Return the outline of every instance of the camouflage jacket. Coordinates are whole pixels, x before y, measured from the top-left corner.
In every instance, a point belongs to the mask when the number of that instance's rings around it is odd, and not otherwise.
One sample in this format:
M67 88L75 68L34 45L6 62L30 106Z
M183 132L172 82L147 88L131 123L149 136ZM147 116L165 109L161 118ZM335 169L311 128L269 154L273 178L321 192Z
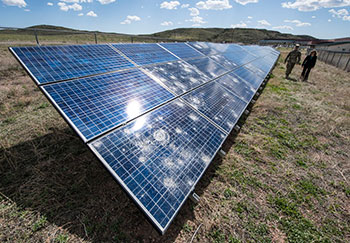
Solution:
M300 63L301 57L301 52L298 50L294 50L290 52L287 56L285 60L286 63L287 61L293 63Z

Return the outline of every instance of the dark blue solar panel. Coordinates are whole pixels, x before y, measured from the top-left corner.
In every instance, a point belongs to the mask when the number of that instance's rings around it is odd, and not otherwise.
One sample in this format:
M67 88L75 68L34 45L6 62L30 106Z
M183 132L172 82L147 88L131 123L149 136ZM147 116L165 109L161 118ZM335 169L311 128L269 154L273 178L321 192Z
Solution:
M43 84L49 82L70 79L112 71L135 66L119 54L108 45L68 45L66 46L46 46L24 47L17 47L11 48L20 60L35 78L39 84Z
M217 82L224 86L225 88L243 100L249 103L255 94L255 89L254 89L242 79L230 73L223 76L218 79L217 78Z
M236 51L238 52L234 52L224 53L223 55L224 57L232 62L237 64L238 65L243 65L255 59L256 59L256 57L243 51L240 52Z
M190 193L221 146L226 135L183 102L175 100L135 120L121 128L114 131L94 141L89 145L98 155L112 174L141 207L144 211L157 226L160 231L164 232Z
M215 78L223 74L229 70L226 69L211 59L207 57L201 57L203 58L192 59L186 60L186 62L194 66L202 72L208 76L212 78Z
M178 57L182 59L197 57L202 56L204 55L196 50L185 43L162 43L160 45L167 49Z
M211 43L203 42L189 42L191 43L187 43L205 55L213 55L221 53L211 47L210 44Z
M139 65L144 65L156 63L174 61L179 59L174 56L174 55L165 50L157 44L113 44L113 47L117 48L120 51L134 62Z
M231 73L230 72L231 76L233 74L244 80L254 88L255 90L260 87L261 84L264 79L263 77L257 75L249 69L243 66L235 70Z
M237 67L239 65L233 62L234 61L229 60L224 56L220 54L216 55L213 55L209 57L221 65L225 67L229 70L231 70Z
M149 73L159 79L163 83L172 91L178 95L180 95L206 82L211 79L201 72L195 67L183 61L178 61L176 62L172 62L163 64L155 65L150 66L145 68Z
M185 95L183 98L193 106L213 121L227 132L229 133L232 129L238 120L241 114L245 109L247 103L240 99L236 96L229 92L225 89L218 83L215 81L207 84Z
M102 75L47 85L43 86L43 88L57 105L64 114L74 125L83 137L88 140L120 124L138 116L144 112L174 97L173 95L141 71L137 69L131 69L131 70Z

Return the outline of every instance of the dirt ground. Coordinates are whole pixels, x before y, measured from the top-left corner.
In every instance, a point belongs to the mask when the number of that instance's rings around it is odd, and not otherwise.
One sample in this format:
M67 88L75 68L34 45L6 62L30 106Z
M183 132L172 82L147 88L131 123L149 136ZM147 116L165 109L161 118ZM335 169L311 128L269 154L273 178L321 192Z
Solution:
M300 65L294 69L290 81L284 78L285 67L282 61L286 54L284 49L270 80L248 116L240 121L242 128L238 134L232 134L225 143L226 158L215 159L197 186L196 192L202 197L198 204L187 201L165 235L160 236L93 155L85 146L54 109L3 45L0 49L0 242L191 242L310 242L350 242L350 74L319 62L312 72L308 83L296 82L301 70Z

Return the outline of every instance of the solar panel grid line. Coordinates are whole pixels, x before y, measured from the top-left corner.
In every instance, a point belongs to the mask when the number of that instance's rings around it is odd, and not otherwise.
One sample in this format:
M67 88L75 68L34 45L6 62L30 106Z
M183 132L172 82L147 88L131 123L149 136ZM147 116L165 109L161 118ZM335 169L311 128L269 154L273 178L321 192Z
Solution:
M163 223L167 223L164 225L160 225L150 213L147 212L150 210L145 209L145 206L137 199L135 194L134 196L128 189L129 196L130 195L134 201L138 202L143 210L146 214L146 215L152 219L151 223L155 224L156 223L161 234L164 234L165 230L167 229L174 218L188 197L191 193L193 191L194 187L205 172L205 171L221 147L225 140L224 141L225 134L221 132L222 134L221 141L219 145L215 147L215 151L205 164L205 166L203 170L198 171L198 175L195 181L192 182L192 186L188 189L186 190L186 194L182 199L179 205L177 205L176 211L172 213L172 217L168 219ZM187 108L185 109L191 109L190 113L194 112L196 114L207 122L201 115L199 115L197 111L192 109L191 107L185 104L184 104ZM185 141L186 145L192 141L193 137L194 136L190 136L191 140L186 139L186 137L182 137L181 141ZM111 171L114 176L116 179L119 177L113 169ZM186 166L185 170L191 166L191 163L187 163ZM88 147L93 147L94 142L90 142ZM197 140L202 141L206 141L206 139L197 138ZM176 124L176 120L172 121L173 120L169 118L171 122ZM165 127L175 127L173 126L169 124ZM202 150L201 147L197 149L197 152ZM105 161L105 165L109 166L109 164ZM93 148L94 151L98 154L97 150ZM101 158L104 160L103 156L100 156L100 160ZM211 123L207 123L210 124L214 129L214 127ZM184 117L183 117L182 119L189 119ZM177 178L181 178L180 174ZM180 102L179 100L177 101L172 101L175 102ZM191 128L193 126L187 125ZM201 135L197 133L197 135L195 136ZM158 202L162 200L158 199ZM197 146L201 146L199 145L194 145ZM165 109L165 107L162 108ZM154 111L157 112L159 111ZM172 112L175 113L177 112ZM120 139L119 137L118 140Z
M162 86L138 69L122 71L118 73L108 74L87 78L78 79L70 81L69 90L69 95L63 87L68 85L67 83L61 83L50 85L45 85L43 88L53 101L55 101L54 105L58 107L64 107L65 110L59 109L64 113L70 112L71 123L79 124L79 127L74 126L85 136L84 141L86 142L97 138L125 124L150 111L159 107L163 104L176 98L173 94L169 92ZM139 109L139 113L136 114L137 111L129 111L126 105L130 106L132 102L128 104L125 103L135 99L135 94L140 95L137 100L141 103L139 108L135 106L134 109ZM133 89L120 93L114 93L119 87L128 83L133 86ZM105 96L102 102L92 102L95 98ZM102 122L96 114L104 111L103 115L104 119ZM126 112L133 113L131 117L126 117ZM86 122L79 123L78 119L86 119ZM148 102L142 102L147 95ZM71 105L67 105L68 100L74 103ZM90 127L96 131L89 132ZM83 96L78 96L77 93L85 94ZM86 115L85 110L91 115ZM162 94L153 93L157 91ZM88 102L82 101L85 98ZM146 88L141 88L143 84ZM80 90L81 86L85 90ZM76 114L77 110L81 114ZM98 96L94 95L96 91ZM113 89L107 88L112 86ZM119 110L115 109L120 106ZM90 117L94 117L92 121ZM86 108L81 109L82 106ZM114 114L118 114L116 117Z
M215 81L201 87L201 89L196 90L181 98L194 109L223 131L225 134L230 133L240 118L241 112L236 113L237 109L244 111L246 107L247 102L243 100L239 97L232 93L227 91L219 82ZM210 91L211 95L208 94Z
M210 118L202 112L194 107L192 104L187 101L182 97L180 97L181 101L185 103L193 109L204 118L213 125L225 134L229 133L228 132L216 123Z
M180 57L176 55L168 49L164 47L161 45L159 44L161 43L157 43L157 45L163 49L168 52L172 55L179 59L180 60L182 60L182 58L180 58Z
M132 69L137 67L122 67L122 68L110 71L103 71L99 73L94 73L86 75L79 76L67 78L67 77L62 79L50 81L40 82L35 75L28 67L23 61L21 57L19 57L12 47L8 47L11 52L20 63L29 75L38 86L57 83L82 78L98 76L98 75L106 73L106 74L116 72L123 70ZM67 46L40 46L40 48L52 49L55 48L70 48L75 49L85 47L92 47L96 45L69 45ZM69 68L66 70L60 69L62 68L57 67L58 70L51 70L52 73L55 73L55 75L58 75L57 71L63 72L68 70L68 74L69 73L73 74L69 71L75 69L75 67L71 66L71 61L66 63ZM48 60L53 63L57 62L51 58L53 57L47 56L44 57L36 50L33 51L39 55L44 61L44 59ZM87 71L90 69L82 65L79 69ZM39 61L35 63L43 68L45 67ZM45 71L50 77L54 79L51 73ZM96 46L109 46L106 44L100 44ZM93 52L95 53L105 54L103 52L99 51ZM106 64L114 64L110 62L112 61L107 61ZM30 59L29 63L34 66L35 66ZM34 48L31 46L29 47L20 47L23 48ZM35 67L35 68L39 74L41 72ZM28 55L33 56L33 54L31 53ZM70 52L74 52L71 49ZM91 54L90 57L94 57ZM89 64L91 68L93 67ZM133 63L128 62L131 64ZM57 52L57 50L54 51ZM20 51L22 50L17 50ZM115 53L118 54L120 53ZM56 66L58 65L53 65Z
M175 97L143 113L142 113L134 118L122 123L119 125L113 128L109 129L105 132L86 141L91 141L103 136L125 125L146 114L153 111L153 110L157 109L166 104L174 100L187 94L188 93L193 91L209 83L214 81L223 76L231 72L240 67L241 66L239 66L234 69L223 74L215 78L211 79L204 83L186 92L181 95L177 95L173 92L157 78L153 77L148 75L147 72L145 74L149 76L149 77L153 79L159 84L173 94ZM203 113L203 118L204 116L207 120L211 121L210 118L206 117ZM242 66L246 65L245 63L244 65L240 65ZM155 65L157 64L153 64L151 65ZM220 128L221 130L223 129L221 128ZM142 69L141 70L144 72Z
M16 58L20 63L21 65L27 73L38 86L40 83L37 79L24 63L21 59L13 49L12 47L7 48L10 50L10 51Z
M66 114L56 103L48 93L43 87L44 86L38 86L39 88L45 96L49 101L51 104L64 119L68 124L78 135L83 141L86 145L87 140L85 137L75 125L69 118Z

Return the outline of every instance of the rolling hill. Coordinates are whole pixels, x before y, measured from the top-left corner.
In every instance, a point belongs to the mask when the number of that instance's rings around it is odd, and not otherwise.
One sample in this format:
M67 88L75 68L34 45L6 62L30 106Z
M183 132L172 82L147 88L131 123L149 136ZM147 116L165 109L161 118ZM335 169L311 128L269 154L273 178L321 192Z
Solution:
M306 35L295 35L263 29L235 28L180 28L146 35L133 35L137 41L138 37L140 40L144 37L159 38L160 40L165 39L195 41L225 42L229 42L249 44L257 43L261 40L266 39L295 39L299 40L304 39L315 39L314 37ZM0 33L7 34L20 34L33 33L33 29L36 29L39 35L57 35L58 33L54 30L63 31L68 31L65 33L60 31L58 35L65 35L80 31L75 29L58 26L46 25L36 25L24 29L12 30L1 30ZM129 36L121 33L110 33L95 31L88 31L84 30L83 32L88 33L96 32L100 35L106 34L120 36ZM55 31L44 31L46 30L53 30Z

